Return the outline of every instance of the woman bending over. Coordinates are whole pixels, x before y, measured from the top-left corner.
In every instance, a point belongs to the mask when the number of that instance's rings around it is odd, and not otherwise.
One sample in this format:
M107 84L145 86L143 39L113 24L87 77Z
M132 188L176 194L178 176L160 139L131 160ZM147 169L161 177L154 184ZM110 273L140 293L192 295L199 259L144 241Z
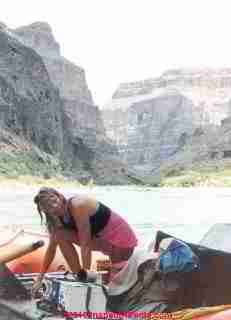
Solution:
M109 257L112 268L112 273L116 274L131 256L134 248L137 244L137 239L135 234L128 223L122 217L100 202L87 196L81 195L77 195L68 199L61 193L52 188L41 188L33 200L37 206L38 211L42 221L44 213L50 237L49 242L42 265L41 272L34 285L34 290L39 287L44 275L47 271L55 256L57 245L59 247L72 272L77 275L79 280L86 280L87 272L91 266L92 251L99 251ZM77 244L80 248L82 265L81 266L79 256L74 244Z

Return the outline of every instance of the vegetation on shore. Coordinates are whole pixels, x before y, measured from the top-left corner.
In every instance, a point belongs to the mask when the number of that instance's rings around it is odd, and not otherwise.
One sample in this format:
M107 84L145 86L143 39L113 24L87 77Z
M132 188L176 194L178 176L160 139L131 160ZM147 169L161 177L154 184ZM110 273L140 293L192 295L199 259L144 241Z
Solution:
M223 168L216 168L206 169L198 168L200 169L187 170L177 171L173 170L166 175L162 177L161 181L159 185L161 187L231 187L231 167Z
M81 185L79 181L74 178L71 174L71 171L68 171L59 159L42 152L35 148L27 152L0 152L0 179L1 183L4 181L12 184L17 183L26 185L30 186L35 185L45 185L49 186L70 185L77 186Z
M22 184L29 185L66 186L64 185L77 186L85 185L90 186L95 184L92 179L88 179L84 183L75 178L71 171L66 169L65 165L55 157L54 157L34 148L27 152L0 152L0 181L8 181L13 183L17 182ZM159 183L155 184L155 187L200 187L204 186L223 187L231 187L231 164L230 166L219 168L215 166L215 167L208 169L199 168L190 170L180 170L174 169L170 170L166 173L162 173L161 178Z

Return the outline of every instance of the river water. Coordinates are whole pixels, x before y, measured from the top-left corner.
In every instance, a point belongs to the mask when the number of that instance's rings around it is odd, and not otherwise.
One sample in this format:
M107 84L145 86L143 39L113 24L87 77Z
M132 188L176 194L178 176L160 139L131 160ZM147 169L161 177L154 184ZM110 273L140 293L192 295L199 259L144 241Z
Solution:
M231 223L231 214L229 208L231 204L231 188L152 188L130 187L102 187L84 188L57 188L68 196L77 193L85 193L93 196L110 207L115 211L122 215L133 227L137 234L141 244L146 244L153 239L157 230L161 230L169 233L184 240L197 243L214 223ZM0 189L0 226L20 226L27 230L39 230L41 229L39 216L33 203L33 197L39 188L23 187L7 188L3 186Z

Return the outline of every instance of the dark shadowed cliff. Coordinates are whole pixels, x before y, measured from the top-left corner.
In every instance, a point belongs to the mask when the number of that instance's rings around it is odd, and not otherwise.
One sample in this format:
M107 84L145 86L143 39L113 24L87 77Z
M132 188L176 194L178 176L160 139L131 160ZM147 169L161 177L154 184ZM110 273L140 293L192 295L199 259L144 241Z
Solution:
M4 132L8 132L12 137L18 137L23 141L27 141L30 146L34 145L47 154L58 159L63 173L85 182L91 179L100 184L124 184L133 183L132 173L127 170L127 166L119 160L117 149L106 136L101 114L98 107L94 105L91 95L86 83L84 70L68 61L60 55L59 46L53 37L51 28L45 23L35 23L29 26L11 30L2 24L0 30L0 129L2 129L2 136L4 141ZM21 152L18 144L17 152Z
M8 171L7 166L1 167L1 160L14 163L15 155L19 155L20 169L22 173L28 169L30 174L45 174L50 175L58 173L86 182L92 179L99 184L126 184L135 183L156 184L160 179L160 173L168 174L195 168L209 168L216 169L231 165L231 141L230 137L231 127L231 69L189 69L169 70L159 77L120 85L107 105L100 108L94 104L90 90L87 84L84 69L67 60L60 54L60 46L54 37L51 28L47 23L38 22L12 30L0 23L0 174ZM29 163L36 163L38 170Z

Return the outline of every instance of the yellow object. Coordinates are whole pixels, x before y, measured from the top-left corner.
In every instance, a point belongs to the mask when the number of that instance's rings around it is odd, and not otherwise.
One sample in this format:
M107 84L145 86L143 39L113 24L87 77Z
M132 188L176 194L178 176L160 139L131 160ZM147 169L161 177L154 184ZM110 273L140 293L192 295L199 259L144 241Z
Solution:
M204 316L219 312L229 309L231 309L231 305L230 304L228 305L224 305L209 307L204 307L192 309L186 309L171 313L171 319L176 320L193 320L195 317Z

